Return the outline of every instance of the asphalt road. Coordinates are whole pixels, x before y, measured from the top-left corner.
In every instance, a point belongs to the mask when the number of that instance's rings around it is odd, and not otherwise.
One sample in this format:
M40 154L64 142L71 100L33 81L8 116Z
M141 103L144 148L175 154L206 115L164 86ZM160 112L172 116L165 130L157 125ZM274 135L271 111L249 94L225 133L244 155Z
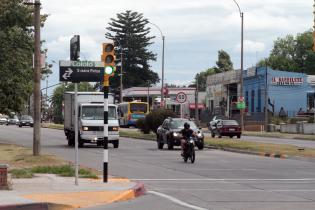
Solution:
M307 209L314 209L315 203L315 162L271 158L212 150L197 151L195 164L184 163L180 156L179 148L173 151L163 150L157 150L155 142L122 138L120 148L114 150L110 144L109 157L109 174L124 177L143 182L148 190L148 194L135 200L90 208L91 209L198 209L233 210L272 209L300 210ZM63 131L48 129L42 129L42 151L58 155L70 161L74 161L74 149L67 147ZM0 126L0 142L13 143L31 147L32 143L32 128L19 128L15 126ZM92 146L80 149L79 154L81 164L101 170L102 166L103 149Z

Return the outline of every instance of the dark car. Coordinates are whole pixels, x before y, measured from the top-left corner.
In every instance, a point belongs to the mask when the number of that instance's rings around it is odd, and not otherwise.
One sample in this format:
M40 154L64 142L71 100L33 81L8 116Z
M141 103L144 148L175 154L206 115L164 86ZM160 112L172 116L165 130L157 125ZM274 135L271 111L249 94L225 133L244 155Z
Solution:
M197 141L195 142L198 149L202 150L204 147L204 136L201 130L201 129L198 128L194 122L187 119L181 118L166 118L163 123L157 130L157 141L158 149L163 149L163 145L166 144L168 145L168 150L172 150L174 146L180 146L180 144L182 137L180 133L180 132L184 127L184 125L186 122L190 124L190 128L196 133L197 133Z
M237 121L233 120L218 120L215 124L211 130L211 136L214 137L217 135L220 139L223 136L228 136L231 138L233 138L233 136L237 136L237 138L240 138L242 133L241 128Z
M33 127L33 118L30 116L26 115L22 115L19 121L18 126L20 127L24 126L28 126Z

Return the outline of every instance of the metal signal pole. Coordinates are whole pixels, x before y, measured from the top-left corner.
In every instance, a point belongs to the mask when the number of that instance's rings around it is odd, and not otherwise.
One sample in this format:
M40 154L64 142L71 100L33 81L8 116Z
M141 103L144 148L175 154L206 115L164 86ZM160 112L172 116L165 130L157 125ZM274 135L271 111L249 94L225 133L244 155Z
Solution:
M103 161L103 182L108 182L108 102L109 84L109 78L108 76L104 76L104 85L103 89L104 93L104 142Z

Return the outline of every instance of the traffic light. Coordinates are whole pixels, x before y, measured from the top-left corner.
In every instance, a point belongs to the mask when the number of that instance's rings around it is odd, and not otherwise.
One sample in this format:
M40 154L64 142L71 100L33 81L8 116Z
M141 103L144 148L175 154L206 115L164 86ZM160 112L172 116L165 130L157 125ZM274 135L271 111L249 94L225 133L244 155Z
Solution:
M103 47L101 58L101 61L103 61L105 65L104 76L114 76L115 68L115 53L114 44L112 43L103 43L102 47Z

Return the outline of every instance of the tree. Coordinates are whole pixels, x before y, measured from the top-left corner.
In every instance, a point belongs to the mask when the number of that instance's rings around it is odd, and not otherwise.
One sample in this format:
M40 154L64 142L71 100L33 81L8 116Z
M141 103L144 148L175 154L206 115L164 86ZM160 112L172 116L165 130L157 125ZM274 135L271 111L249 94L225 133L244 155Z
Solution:
M315 74L315 54L312 50L312 46L313 42L312 37L312 31L310 30L300 34L295 35L297 36L288 35L284 38L278 38L275 42L274 40L274 45L269 57L259 62L259 65L263 66L267 65L274 69L285 71L302 72L308 74Z
M219 50L218 53L218 61L216 63L218 71L223 72L224 72L228 71L233 70L233 64L230 57L228 53L223 50Z
M2 0L0 3L0 67L0 113L19 112L23 110L32 90L32 57L34 46L33 29L30 27L33 23L33 8L29 6L24 5L21 0ZM44 15L42 17L42 25L47 17L48 16Z
M63 115L62 111L63 109L62 104L64 100L64 93L67 91L74 91L74 83L72 83L68 85L63 84L54 89L54 91L51 100L51 104L53 112L54 120L53 118L54 123L62 123L63 121ZM78 91L84 92L84 91L88 92L90 91L94 91L93 87L90 83L86 82L83 82L78 84Z
M218 60L216 63L217 66L215 66L211 68L209 68L205 71L199 72L201 73L196 74L194 84L194 88L196 85L196 80L198 80L198 91L205 91L206 89L206 85L207 77L211 75L219 73L228 71L233 70L233 64L228 53L223 50L219 50L218 53Z
M123 84L126 89L133 86L147 86L148 82L151 84L156 84L159 80L158 74L150 69L149 61L156 61L156 55L152 52L147 49L152 43L151 40L156 37L152 36L148 36L150 29L147 25L149 21L143 17L143 14L128 10L123 13L117 14L117 19L111 18L111 21L106 29L110 31L105 34L106 38L113 40L117 48L116 53L117 64L121 63L120 59L121 51L123 52ZM118 88L120 83L119 76L120 72L118 71L115 76L111 78L110 83L112 88Z

